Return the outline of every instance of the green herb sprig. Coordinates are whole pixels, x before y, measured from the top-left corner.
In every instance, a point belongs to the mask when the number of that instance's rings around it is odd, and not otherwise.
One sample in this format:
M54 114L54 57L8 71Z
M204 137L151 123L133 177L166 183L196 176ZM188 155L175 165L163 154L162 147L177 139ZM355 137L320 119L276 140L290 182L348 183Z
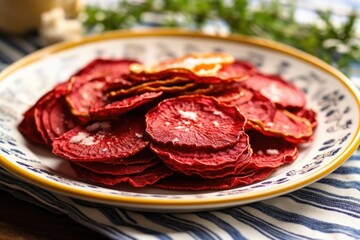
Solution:
M181 27L203 29L211 21L222 22L229 32L266 38L287 44L316 56L333 65L346 74L350 74L351 63L360 62L360 38L356 34L355 24L359 16L355 11L350 13L340 25L333 22L334 13L328 11L324 12L320 11L316 12L318 21L310 23L298 23L295 18L295 1L291 0L284 4L274 0L270 1L260 1L259 5L255 7L250 4L250 0L210 0L206 1L194 0L176 0L168 1L164 0L132 1L122 0L115 8L105 9L94 6L87 6L85 10L84 25L91 31L99 32L120 29L128 29L140 24L149 23L146 17L150 14L156 21L151 23L156 26L173 27Z

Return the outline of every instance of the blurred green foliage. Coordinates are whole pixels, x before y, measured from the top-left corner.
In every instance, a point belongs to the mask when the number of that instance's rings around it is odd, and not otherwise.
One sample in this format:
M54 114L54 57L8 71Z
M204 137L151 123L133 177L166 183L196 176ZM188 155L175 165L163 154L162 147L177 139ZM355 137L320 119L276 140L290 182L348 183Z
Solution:
M255 7L249 4L251 0L210 0L206 1L194 0L151 0L145 1L137 0L119 1L118 6L108 9L104 9L94 6L87 6L85 11L84 22L89 31L105 31L119 29L127 29L140 24L149 24L147 16L151 13L152 19L157 19L153 24L157 26L194 28L203 29L212 21L220 22L232 33L263 37L287 44L316 56L333 65L346 74L349 74L350 66L352 62L360 62L360 45L359 32L356 36L355 22L359 19L355 11L344 17L345 21L333 21L334 13L317 11L317 21L309 23L298 23L295 18L295 0L288 0L285 4L275 0L262 1Z

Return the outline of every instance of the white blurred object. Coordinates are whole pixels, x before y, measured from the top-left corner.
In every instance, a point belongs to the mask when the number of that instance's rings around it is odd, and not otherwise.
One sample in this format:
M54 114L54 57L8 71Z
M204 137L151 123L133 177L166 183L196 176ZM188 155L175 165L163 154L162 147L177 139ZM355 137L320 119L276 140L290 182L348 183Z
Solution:
M61 41L74 40L78 39L82 37L84 33L84 29L81 22L76 19L67 19L64 9L60 7L52 9L51 11L46 12L41 15L41 20L40 35L43 43L47 45Z

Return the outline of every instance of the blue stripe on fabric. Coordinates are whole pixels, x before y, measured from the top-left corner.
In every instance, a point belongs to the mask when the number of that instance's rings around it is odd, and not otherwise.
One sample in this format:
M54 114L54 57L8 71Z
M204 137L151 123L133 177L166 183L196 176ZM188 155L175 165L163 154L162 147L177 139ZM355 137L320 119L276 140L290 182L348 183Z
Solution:
M143 216L153 222L157 223L161 226L167 227L171 229L187 232L194 237L200 239L221 239L218 235L209 229L202 225L188 220L180 219L173 215L166 214L146 213L142 213ZM138 226L136 221L132 218L130 216L125 210L121 210L122 214L134 224L130 224L121 217L114 208L101 204L89 202L77 199L73 199L74 202L83 206L94 208L98 209L100 211L114 224L132 227L137 230L145 233L149 233L155 235L160 239L169 239L169 237L159 232Z
M102 209L98 209L112 224L124 226L131 227L136 230L143 233L153 235L157 237L159 239L166 240L170 240L171 238L165 234L155 230L146 228L139 225L129 223L125 220L116 212L115 208L100 208Z
M26 46L22 46L20 42L15 41L13 41L17 39L13 39L16 37L8 38L10 37L5 37L1 38L2 41L11 47L16 49L18 51L24 55L25 55L36 50L36 47L34 46L31 47L34 49L27 49ZM28 42L25 42L29 45L32 45Z
M285 196L299 203L310 205L319 208L323 209L337 212L348 215L355 218L360 218L360 204L350 201L346 201L344 200L340 201L336 198L329 195L325 196L312 191L303 190L299 190Z
M190 224L199 230L209 233L212 235L213 235L214 239L222 240L221 239L221 237L216 233L212 230L205 226L195 221L191 221L190 219L184 219L179 217L177 217L181 215L172 214L167 215L177 221L188 224Z
M261 219L256 217L240 208L236 208L238 209L227 209L223 211L239 221L244 223L250 226L265 236L270 239L290 239L294 240L313 239L308 237L297 234L292 233L286 230L280 228L271 223L265 221Z
M314 230L326 233L338 233L346 235L355 238L360 236L360 229L356 229L346 226L335 223L326 222L295 213L290 212L286 211L274 206L262 203L258 203L256 204L250 204L251 207L260 211L266 214L271 217L280 221L293 223L302 225Z
M338 199L339 200L345 200L343 199L347 200L356 201L360 202L360 198L358 198L350 196L340 195L336 194L323 190L319 188L311 187L307 186L309 187L306 187L305 189L328 195Z
M334 171L333 173L340 174L359 174L360 176L360 168L356 167L349 167L343 166L339 168Z
M144 217L153 222L168 228L174 230L181 232L184 232L190 235L195 239L201 239L199 240L205 239L209 240L216 239L221 239L217 235L210 230L208 229L203 229L202 225L200 229L199 226L195 226L193 222L176 219L175 217L169 214L161 214L147 213L143 213Z
M127 233L116 228L115 226L104 224L98 222L93 219L89 218L79 210L79 209L72 205L68 204L65 205L68 209L68 213L71 218L75 220L76 219L80 219L82 223L86 226L90 227L95 230L97 230L101 233L115 237L116 239L120 238L126 240L124 239L134 240L135 238L131 236ZM64 204L60 200L59 204Z
M36 47L38 49L42 48L43 47L44 47L39 37L33 34L30 34L26 36L26 40Z
M119 211L123 214L126 219L128 219L131 223L136 224L137 224L137 221L136 220L132 218L128 212L128 211L118 209L118 211Z
M112 224L130 227L140 232L153 235L160 239L167 240L171 239L170 237L165 234L155 230L146 228L141 226L135 221L135 223L129 223L129 221L124 220L116 210L116 208L103 204L89 202L82 200L78 199L74 199L72 198L73 201L78 204L82 206L90 208L94 208L101 212ZM133 218L130 222L134 222Z
M5 54L0 50L0 60L1 62L6 64L8 65L14 62L14 60Z
M330 185L337 188L344 189L355 189L359 191L360 191L360 182L358 181L345 181L334 179L328 178L324 178L318 181L318 183L320 183Z
M66 213L70 216L69 217L78 222L83 224L83 225L91 228L94 230L99 232L103 234L114 238L114 239L135 240L135 238L111 225L103 224L96 221L95 220L88 217L79 210L79 209L72 205L59 200L55 201L57 202L54 202L58 207L62 209L66 209Z
M15 48L10 45L9 45L2 39L0 39L0 47L2 54L6 55L13 61L15 61L21 58L25 55L24 53Z
M5 64L1 62L1 58L0 60L0 72L7 67L8 67L8 64Z
M348 160L348 161L351 160L360 160L360 154L358 155L355 154L351 156Z
M219 227L229 234L232 238L233 239L242 240L246 239L238 230L225 221L219 217L213 214L214 213L200 212L202 213L197 213L196 215L206 220L211 222Z

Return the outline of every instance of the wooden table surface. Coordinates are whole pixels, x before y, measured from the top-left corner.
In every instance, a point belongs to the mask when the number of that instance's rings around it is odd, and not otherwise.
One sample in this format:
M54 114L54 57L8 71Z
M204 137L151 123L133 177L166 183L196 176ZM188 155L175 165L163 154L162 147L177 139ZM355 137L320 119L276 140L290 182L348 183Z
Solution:
M89 240L93 239L100 240L107 239L102 235L75 222L66 215L58 214L52 212L30 203L18 199L9 193L0 190L0 240L73 240L71 239L81 240L85 239Z

